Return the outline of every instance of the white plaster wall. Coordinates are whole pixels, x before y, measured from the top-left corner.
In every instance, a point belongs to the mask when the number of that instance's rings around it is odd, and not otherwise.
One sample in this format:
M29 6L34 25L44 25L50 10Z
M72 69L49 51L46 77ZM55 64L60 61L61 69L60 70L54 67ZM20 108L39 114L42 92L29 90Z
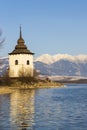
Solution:
M22 74L24 75L25 74L26 75L27 74L31 76L33 76L33 68L34 70L33 65L33 55L27 54L17 54L13 55L9 55L9 76L12 77L19 77L21 73ZM18 60L18 65L15 65L15 60ZM27 60L29 60L29 65L27 65Z

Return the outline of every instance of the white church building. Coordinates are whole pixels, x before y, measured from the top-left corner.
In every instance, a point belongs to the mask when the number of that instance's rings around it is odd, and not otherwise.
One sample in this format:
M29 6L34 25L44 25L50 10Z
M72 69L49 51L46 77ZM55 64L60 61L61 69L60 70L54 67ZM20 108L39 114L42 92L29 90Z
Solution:
M32 53L29 49L28 51L26 44L25 46L25 42L23 38L22 39L22 35L21 26L20 28L20 36L18 40L17 41L17 45L16 45L14 50L10 53L9 54L9 77L15 77L28 76L33 77L33 72L34 68L33 63L33 57L34 53Z

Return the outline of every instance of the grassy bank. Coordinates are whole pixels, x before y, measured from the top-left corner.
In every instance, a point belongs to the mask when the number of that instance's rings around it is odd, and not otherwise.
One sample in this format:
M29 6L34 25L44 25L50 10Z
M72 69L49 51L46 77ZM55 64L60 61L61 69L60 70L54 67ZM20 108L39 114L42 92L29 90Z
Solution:
M42 82L31 84L33 85L29 84L22 84L19 82L18 82L14 84L9 87L10 86L0 86L0 94L6 94L11 93L17 90L18 89L40 89L53 88L57 88L64 87L63 84L53 82L49 83L40 83Z
M42 89L47 88L52 88L57 87L55 88L63 87L63 84L54 82L46 82L42 83L44 82L33 83L29 84L18 82L14 84L13 83L12 88L21 89L40 89L38 88Z
M13 87L13 89L7 86L0 86L0 94L7 94L11 93L15 91Z
M4 82L6 81L2 82L4 83L4 85L0 85L0 94L12 93L13 92L17 89L38 89L51 88L55 88L64 87L62 83L54 82L51 81L47 79L45 80L36 79L34 78L29 80L29 78L27 79L28 78L24 79L22 78L21 80L17 79L10 79L10 83L8 79L8 82Z

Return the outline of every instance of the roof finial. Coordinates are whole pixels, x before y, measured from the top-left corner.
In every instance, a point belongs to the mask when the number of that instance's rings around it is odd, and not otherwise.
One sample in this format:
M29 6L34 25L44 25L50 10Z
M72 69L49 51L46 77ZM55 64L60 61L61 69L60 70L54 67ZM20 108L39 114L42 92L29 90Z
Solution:
M22 36L21 25L20 26L20 38L22 38Z

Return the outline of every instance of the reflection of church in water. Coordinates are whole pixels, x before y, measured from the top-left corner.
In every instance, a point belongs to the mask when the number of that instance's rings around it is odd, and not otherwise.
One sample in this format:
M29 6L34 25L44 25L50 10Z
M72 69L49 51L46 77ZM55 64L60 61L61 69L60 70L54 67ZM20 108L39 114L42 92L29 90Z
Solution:
M34 102L35 90L26 90L28 91L24 90L18 90L16 91L15 92L11 94L10 101L10 111L11 109L10 116L12 125L12 127L13 125L16 130L15 126L16 127L20 128L20 130L25 130L23 129L27 130L27 128L31 127L31 129L34 123Z

